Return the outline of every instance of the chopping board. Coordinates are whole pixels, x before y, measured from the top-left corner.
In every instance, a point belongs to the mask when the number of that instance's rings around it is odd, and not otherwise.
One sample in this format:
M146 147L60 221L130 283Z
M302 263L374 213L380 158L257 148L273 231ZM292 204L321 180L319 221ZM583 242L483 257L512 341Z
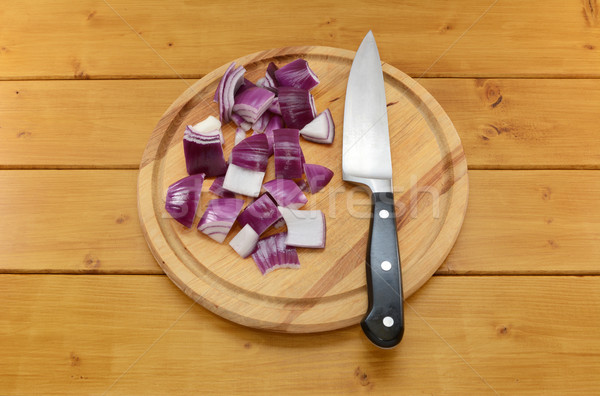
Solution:
M283 332L298 333L325 331L359 323L367 308L365 261L371 208L370 198L363 190L342 180L342 134L346 84L355 52L330 47L290 47L254 53L234 61L247 69L246 78L254 82L263 77L269 61L281 66L297 58L304 58L320 79L320 84L312 90L319 113L329 107L336 125L336 136L333 145L322 145L302 140L301 144L307 163L322 164L336 173L329 185L317 194L307 194L309 202L303 209L320 209L326 214L327 244L324 249L298 249L300 269L281 269L262 276L251 258L243 259L227 244L240 229L236 223L224 243L220 245L194 228L187 229L171 218L164 209L166 192L169 185L187 175L182 142L186 125L195 124L210 115L218 116L218 106L213 101L214 92L228 64L213 71L198 81L173 102L154 129L143 155L138 180L138 208L142 228L149 246L158 263L173 282L195 301L220 316L246 326ZM467 165L459 136L447 115L431 95L417 82L394 67L383 63L391 144L397 224L405 298L411 295L429 279L446 258L458 235L465 215L468 195ZM196 224L210 200L217 197L208 191L212 178L205 181L196 219ZM233 146L235 125L223 125L225 158ZM264 182L274 178L273 162L271 158Z

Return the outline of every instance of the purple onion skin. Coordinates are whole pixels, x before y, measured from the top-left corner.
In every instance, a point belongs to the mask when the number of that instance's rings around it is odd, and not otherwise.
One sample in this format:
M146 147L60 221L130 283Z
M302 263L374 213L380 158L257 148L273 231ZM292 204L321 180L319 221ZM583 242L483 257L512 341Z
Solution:
M223 182L224 178L225 177L221 176L215 179L209 189L209 191L222 198L235 198L235 193L229 191L223 188Z
M188 228L192 227L200 198L202 186L205 174L197 174L186 177L177 181L168 187L165 204L166 211L177 221Z
M300 264L296 249L285 245L286 233L278 233L258 241L256 249L252 256L252 257L261 273L264 275L278 268L299 268Z
M242 227L248 224L260 235L281 218L281 215L275 204L268 195L264 194L251 204L238 216L237 221Z
M293 209L298 209L306 204L308 200L299 187L294 181L286 179L275 179L263 184L265 190L279 206L292 208Z
M263 134L256 134L246 138L233 148L231 158L232 163L243 168L255 171L264 172L267 167L269 155L269 149L267 137Z
M243 206L245 201L241 199L231 198L219 198L217 199L212 199L209 203L198 225L198 228L207 223L211 223L217 221L231 222L232 226L238 216Z
M314 104L312 97L308 90L291 87L281 87L278 89L279 97L279 104L283 120L286 127L300 130L306 125L314 119L316 115L313 108Z
M304 169L311 193L314 194L318 192L324 188L328 184L332 178L334 174L331 170L323 166L315 164L304 164Z
M276 77L276 72L278 69L278 67L272 62L270 62L267 67L266 74L268 75L275 85L276 88L277 86L278 88L279 84Z
M227 164L223 156L223 150L219 139L207 139L211 143L204 144L188 140L184 135L183 146L187 172L191 175L203 173L208 177L214 177L224 175L227 169ZM199 136L192 132L194 136Z
M299 140L299 130L295 129L283 128L274 131L274 142L273 146L275 159L275 174L276 178L293 179L302 177L303 172L301 156L302 157Z
M244 91L248 89L256 86L254 83L249 80L245 78L244 77L243 83L239 88L236 93L236 95L238 95L242 93Z
M254 124L263 113L267 111L275 96L274 93L266 89L258 87L253 87L246 90L235 97L235 103L232 110L244 118L247 121Z
M273 115L269 121L265 129L264 133L267 138L269 146L269 156L273 154L274 134L273 132L274 130L283 128L283 119L277 115Z
M319 84L319 80L309 67L308 62L302 59L298 59L293 61L282 67L274 72L278 82L281 87L293 87L307 90L307 92Z

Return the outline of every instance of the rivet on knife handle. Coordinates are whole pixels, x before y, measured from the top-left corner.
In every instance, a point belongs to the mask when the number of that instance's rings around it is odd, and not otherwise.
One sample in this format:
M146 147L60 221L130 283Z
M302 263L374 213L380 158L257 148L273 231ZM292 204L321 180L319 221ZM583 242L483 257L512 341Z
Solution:
M383 348L392 348L401 341L404 331L403 298L400 261L397 236L393 192L374 192L372 196L373 214L371 222L370 233L367 251L367 262L368 310L361 323L364 332L369 339L376 345Z

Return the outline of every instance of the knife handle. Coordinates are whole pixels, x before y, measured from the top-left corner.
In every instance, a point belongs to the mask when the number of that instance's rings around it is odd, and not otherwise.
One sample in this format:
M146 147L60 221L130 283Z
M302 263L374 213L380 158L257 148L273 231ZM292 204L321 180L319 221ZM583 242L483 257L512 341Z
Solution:
M373 214L371 220L369 239L367 250L366 273L368 292L368 311L360 324L366 336L376 345L382 348L392 348L401 341L404 331L403 298L401 275L401 267L398 244L393 193L380 192L372 194L372 202Z

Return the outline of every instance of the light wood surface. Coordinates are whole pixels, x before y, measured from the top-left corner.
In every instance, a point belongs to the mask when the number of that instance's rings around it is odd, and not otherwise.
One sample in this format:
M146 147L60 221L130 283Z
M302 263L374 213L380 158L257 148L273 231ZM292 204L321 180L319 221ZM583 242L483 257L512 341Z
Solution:
M459 1L326 2L311 0L299 3L267 1L258 5L236 0L225 3L177 0L171 2L106 0L22 0L0 6L0 171L0 273L0 282L0 395L46 394L282 394L593 395L600 389L599 234L600 114L600 4L597 0ZM173 100L206 73L238 57L260 50L298 45L325 45L354 51L367 30L374 30L383 60L419 80L447 112L462 140L469 168L470 200L462 231L444 266L407 302L407 336L397 349L382 352L373 348L356 326L314 335L268 333L236 325L196 305L165 276L147 248L135 215L137 169L151 131Z
M0 196L0 217L4 225L0 232L0 273L128 273L161 274L162 271L150 253L137 220L136 191L137 170L94 171L86 170L12 170L0 172L0 185L7 186ZM506 171L470 170L469 174L470 190L468 210L456 244L438 274L598 274L600 258L598 244L588 242L600 239L600 209L597 203L600 199L599 171L548 170ZM51 233L40 224L61 224L60 228ZM79 185L76 196L65 198L65 192ZM68 201L68 210L63 209Z
M329 107L338 135L331 146L301 141L306 162L322 164L334 172L334 178L322 191L310 196L306 209L322 210L326 218L327 246L323 250L297 249L301 267L296 270L283 269L263 276L250 258L244 260L227 244L240 229L236 223L222 245L195 231L182 226L165 212L164 203L167 188L173 183L187 176L182 141L186 125L193 125L218 112L212 99L217 85L229 64L211 72L176 99L158 123L150 139L141 162L138 185L138 207L142 229L155 258L168 276L191 298L217 314L246 326L286 332L310 332L331 330L358 323L367 309L365 262L371 209L370 198L359 188L341 179L342 138L341 134L347 79L355 52L326 47L292 47L279 50L260 52L235 60L236 65L245 66L247 79L255 81L264 76L268 63L273 62L280 67L294 59L305 59L321 81L312 91L318 113ZM383 64L392 157L394 168L393 182L398 216L398 238L402 261L403 296L408 297L424 284L443 262L456 240L465 215L468 197L467 165L459 138L449 118L431 95L411 78L394 68ZM229 157L235 126L231 123L223 126L225 158ZM203 194L199 207L202 212L214 196ZM272 159L264 181L275 179Z
M147 140L162 114L179 94L189 86L181 79L166 80L0 81L0 167L122 168L137 169ZM563 168L600 168L600 141L597 137L598 125L597 104L600 100L600 79L470 79L424 78L419 81L435 98L447 113L459 133L470 169ZM188 83L193 84L196 80L191 78Z
M599 345L595 342L600 321L600 279L593 277L436 277L406 302L406 337L396 350L379 350L362 337L359 325L328 333L295 335L270 333L249 329L227 321L190 302L165 276L128 276L0 275L0 291L3 297L3 314L0 318L0 389L7 394L132 394L313 394L326 395L363 393L386 394L541 394L594 394L600 386Z
M467 0L459 2L423 2L419 1L365 2L350 0L343 3L314 0L299 2L263 1L256 11L245 1L211 2L170 1L168 8L159 0L132 2L120 0L71 2L67 0L28 0L6 3L0 16L3 42L0 48L0 76L5 79L32 78L112 78L138 76L144 77L187 76L203 75L232 59L264 49L304 45L323 45L355 50L368 30L373 29L381 51L381 58L412 76L461 76L508 77L512 76L595 77L600 76L600 20L597 0L574 1L552 0L521 1L517 0L490 1Z

